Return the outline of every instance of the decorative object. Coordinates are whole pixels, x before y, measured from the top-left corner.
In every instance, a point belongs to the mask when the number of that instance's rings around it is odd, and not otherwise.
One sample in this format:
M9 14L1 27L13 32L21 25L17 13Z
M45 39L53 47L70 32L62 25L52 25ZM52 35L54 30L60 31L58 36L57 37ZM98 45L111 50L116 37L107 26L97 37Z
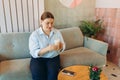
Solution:
M90 73L89 78L90 76L90 80L100 80L100 76L102 69L97 67L98 66L93 66L91 65L89 69Z
M83 0L60 0L61 3L65 6L69 8L73 8L79 5L82 1Z
M87 21L85 20L81 21L81 25L79 27L81 30L84 36L91 37L95 38L96 37L98 33L102 32L104 29L103 24L103 20L99 19L95 21Z

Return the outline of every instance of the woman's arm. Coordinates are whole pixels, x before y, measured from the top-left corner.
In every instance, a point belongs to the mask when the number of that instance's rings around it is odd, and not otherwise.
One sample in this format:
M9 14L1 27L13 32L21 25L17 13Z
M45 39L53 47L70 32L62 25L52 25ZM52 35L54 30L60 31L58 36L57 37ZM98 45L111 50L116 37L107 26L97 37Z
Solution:
M47 47L43 48L39 51L38 56L41 56L50 51L57 50L58 49L58 45L48 45Z

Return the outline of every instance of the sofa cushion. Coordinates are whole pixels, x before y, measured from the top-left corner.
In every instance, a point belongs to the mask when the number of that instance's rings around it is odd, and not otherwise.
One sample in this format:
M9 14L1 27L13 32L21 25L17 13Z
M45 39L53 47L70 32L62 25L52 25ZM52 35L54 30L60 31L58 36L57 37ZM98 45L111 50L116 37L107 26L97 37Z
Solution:
M29 37L30 33L1 33L0 36L0 61L10 59L22 58L26 58L30 57L28 45Z
M31 80L32 79L31 76L30 69L29 71L30 58L25 58L27 59L22 59L10 60L2 61L0 64L0 70L1 68L0 73L0 80Z
M60 30L62 34L64 40L66 44L66 50L77 47L83 46L83 37L82 33L78 27L70 27L72 28L60 29Z
M73 65L80 65L78 64L83 65L88 65L88 66L92 64L93 65L95 65L101 67L105 64L106 64L106 57L101 55L97 53L96 52L84 47L78 47L80 48L76 48L64 51L65 52L61 53L60 57L61 59L61 63L62 67L65 67Z

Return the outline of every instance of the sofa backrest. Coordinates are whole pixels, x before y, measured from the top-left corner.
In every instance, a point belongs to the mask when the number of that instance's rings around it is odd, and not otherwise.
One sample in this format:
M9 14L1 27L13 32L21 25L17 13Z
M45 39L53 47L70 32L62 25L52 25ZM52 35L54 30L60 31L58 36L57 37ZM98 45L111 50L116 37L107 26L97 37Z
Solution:
M81 31L78 27L70 27L72 28L68 28L60 29L61 32L64 40L66 44L66 50L73 48L74 48L78 47L83 46L83 42L84 38L83 40L83 35Z
M0 36L0 61L10 59L23 58L27 58L31 56L29 53L29 46L28 48L29 41L29 37L31 33L29 32L21 32L23 33L17 32L19 33L1 33ZM66 44L66 49L69 49L81 46L83 46L83 37L81 32L79 28L77 27L71 27L73 28L68 28L60 29L61 32L63 36L64 40Z
M30 35L29 31L28 33L26 32L22 32L24 33L1 33L0 36L0 61L3 60L10 59L19 58L23 58L30 57L28 46L29 40L28 40Z

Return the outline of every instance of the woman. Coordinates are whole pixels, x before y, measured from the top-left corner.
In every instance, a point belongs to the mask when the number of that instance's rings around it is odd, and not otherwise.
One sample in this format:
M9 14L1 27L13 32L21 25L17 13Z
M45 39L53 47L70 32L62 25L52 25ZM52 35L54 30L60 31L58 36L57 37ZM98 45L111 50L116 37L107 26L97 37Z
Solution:
M32 75L32 79L35 80L57 80L57 77L60 66L60 62L59 55L61 50L63 51L65 48L65 44L62 36L59 30L55 29L53 26L54 20L54 16L49 12L44 12L41 16L41 24L40 28L36 30L30 35L29 42L29 47L31 56L32 56L30 64L30 68Z

